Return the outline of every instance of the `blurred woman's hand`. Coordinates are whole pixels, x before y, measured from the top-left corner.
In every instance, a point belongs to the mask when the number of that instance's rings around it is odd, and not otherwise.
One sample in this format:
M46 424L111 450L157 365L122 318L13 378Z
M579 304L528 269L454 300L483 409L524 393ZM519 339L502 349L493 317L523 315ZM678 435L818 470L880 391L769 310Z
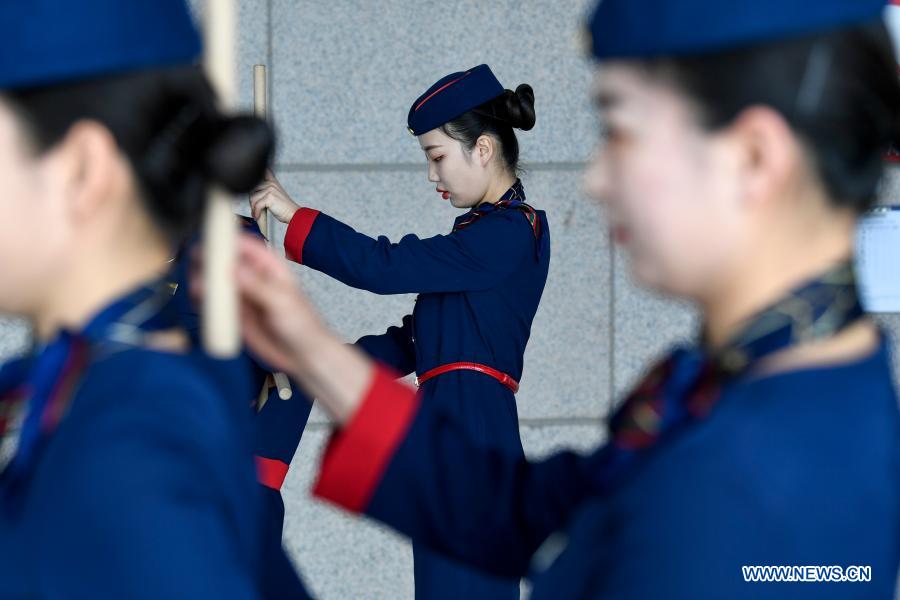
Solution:
M312 304L299 288L287 261L271 252L261 240L250 234L241 234L237 248L236 280L240 303L240 320L245 343L254 354L275 369L291 376L340 423L346 422L353 414L360 403L373 377L374 364L356 348L344 343L324 325ZM197 297L203 294L201 269L194 268L190 286Z
M236 268L236 279L240 300L240 314L242 330L245 341L252 351L269 364L286 373L294 373L309 351L321 340L330 335L322 323L314 307L298 286L295 275L291 271L287 262L271 252L262 241L244 234L238 242L238 256Z

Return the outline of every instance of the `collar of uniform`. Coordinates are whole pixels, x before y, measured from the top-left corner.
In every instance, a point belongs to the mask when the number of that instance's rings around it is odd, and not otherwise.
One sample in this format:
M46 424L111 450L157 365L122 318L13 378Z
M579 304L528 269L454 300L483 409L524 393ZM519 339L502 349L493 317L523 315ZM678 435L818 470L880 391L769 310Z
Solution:
M508 208L511 203L524 203L526 199L523 183L517 178L513 185L506 191L496 203L485 202L471 209L454 220L455 225L476 215L481 216L497 210Z

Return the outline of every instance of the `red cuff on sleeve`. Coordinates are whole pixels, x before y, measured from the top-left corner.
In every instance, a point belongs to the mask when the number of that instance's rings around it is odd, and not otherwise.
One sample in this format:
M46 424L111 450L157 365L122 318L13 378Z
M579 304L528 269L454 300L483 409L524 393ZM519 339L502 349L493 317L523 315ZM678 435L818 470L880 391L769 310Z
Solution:
M397 448L405 436L418 410L419 402L416 390L396 380L393 372L383 367L377 367L371 386L356 413L345 427L334 434L325 452L317 481L313 489L314 495L333 502L351 511L360 512L365 509L372 497Z
M316 210L307 208L300 208L293 216L288 226L284 243L285 249L285 254L287 258L299 264L303 264L303 250L306 240L317 217L320 213Z
M289 469L289 465L279 460L271 459L259 456L255 457L257 472L257 478L259 483L276 491L280 491Z

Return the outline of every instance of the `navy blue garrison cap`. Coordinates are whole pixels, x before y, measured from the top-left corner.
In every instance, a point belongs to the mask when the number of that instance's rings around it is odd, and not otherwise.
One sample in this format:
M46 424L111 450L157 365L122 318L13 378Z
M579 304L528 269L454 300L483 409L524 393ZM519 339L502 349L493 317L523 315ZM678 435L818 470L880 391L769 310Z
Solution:
M147 68L194 63L201 53L201 42L184 0L1 0L0 5L0 21L3 25L3 34L0 38L0 89L12 89L37 86Z
M601 0L589 21L590 49L595 59L603 60L698 54L803 35L875 20L881 16L886 4L885 0Z
M482 64L466 71L453 73L444 77L435 83L412 104L408 116L408 129L414 135L419 135L436 128L505 93L503 87L486 64Z

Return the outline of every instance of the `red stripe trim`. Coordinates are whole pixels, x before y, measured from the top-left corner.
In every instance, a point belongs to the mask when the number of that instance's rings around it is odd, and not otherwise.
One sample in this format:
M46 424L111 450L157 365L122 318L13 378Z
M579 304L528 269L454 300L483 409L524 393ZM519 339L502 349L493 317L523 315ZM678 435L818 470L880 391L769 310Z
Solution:
M468 76L471 72L466 72L463 76L444 85L439 88L430 94L425 98L415 107L414 112L418 111L424 104L436 95L447 88L463 79Z
M900 6L900 0L891 0L890 3L892 5L896 6Z
M311 231L313 225L320 212L317 210L306 208L300 208L293 216L288 226L284 242L285 250L285 254L287 258L299 264L303 264L303 251L307 238Z
M49 431L54 429L62 419L71 400L76 386L79 381L82 372L88 361L88 350L87 345L80 337L72 340L72 347L64 365L61 375L55 384L41 418L40 427L42 431Z
M488 366L477 363L469 362L456 362L443 365L430 370L417 378L417 382L420 386L427 381L439 375L458 370L470 370L485 374L495 379L512 391L513 393L517 393L519 386L517 381L507 374Z
M257 478L259 483L276 491L280 491L289 469L289 465L279 460L256 456L255 458L257 473Z
M369 503L396 451L411 425L418 410L419 400L415 390L396 380L396 374L384 367L377 367L370 388L353 417L345 427L334 434L325 452L318 478L313 489L313 494L355 512L362 512Z

